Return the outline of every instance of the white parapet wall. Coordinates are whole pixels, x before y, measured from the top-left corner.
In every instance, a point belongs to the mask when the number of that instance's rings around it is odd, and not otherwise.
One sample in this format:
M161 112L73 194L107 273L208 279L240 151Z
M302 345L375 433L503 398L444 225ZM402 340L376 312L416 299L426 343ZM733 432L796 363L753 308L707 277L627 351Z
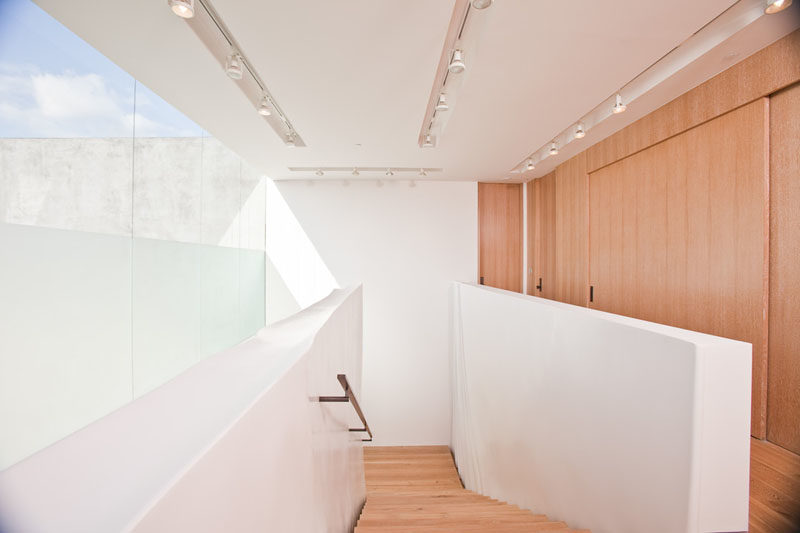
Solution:
M239 345L207 359L166 384L0 473L0 532L56 532L106 533L114 531L161 532L276 531L306 533L351 531L365 498L361 435L347 430L360 424L349 403L318 403L318 396L344 395L336 374L346 374L357 398L361 390L362 324L362 291L360 287L338 291L294 316L265 329Z
M726 339L486 287L455 282L453 289L453 410L452 445L458 469L467 488L567 522L571 527L591 529L592 533L691 533L747 531L748 517L751 344Z

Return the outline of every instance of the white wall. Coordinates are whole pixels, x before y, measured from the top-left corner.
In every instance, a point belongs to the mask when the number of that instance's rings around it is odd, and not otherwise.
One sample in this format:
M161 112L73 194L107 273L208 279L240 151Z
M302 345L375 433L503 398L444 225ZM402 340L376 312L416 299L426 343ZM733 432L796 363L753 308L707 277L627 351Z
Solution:
M590 529L593 533L698 533L747 530L748 518L751 345L744 343L492 288L456 283L454 287L454 397L453 448L459 472L467 488L567 522L570 527Z
M449 289L452 280L474 281L477 274L477 185L465 182L418 182L412 188L407 181L385 182L381 188L373 181L352 181L347 185L338 180L329 182L278 182L276 188L268 188L267 227L267 254L275 269L268 276L267 299L268 319L278 319L304 303L286 298L287 291L304 297L329 291L331 281L323 274L326 266L339 286L363 282L364 295L364 351L362 404L378 445L427 444L450 444ZM274 218L283 211L275 206L282 198L306 235L293 235L297 247L281 246L275 228L291 231L292 223ZM295 254L295 266L308 272L299 288L292 275L290 255ZM306 236L320 255L316 259L304 243ZM325 265L309 266L320 259Z

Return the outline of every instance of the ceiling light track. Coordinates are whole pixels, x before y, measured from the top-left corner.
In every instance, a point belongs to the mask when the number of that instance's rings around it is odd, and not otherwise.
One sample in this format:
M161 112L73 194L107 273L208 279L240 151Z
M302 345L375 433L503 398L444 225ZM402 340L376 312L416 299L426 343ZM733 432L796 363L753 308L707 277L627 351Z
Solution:
M764 15L771 13L770 8L781 0L739 0L677 46L653 63L588 113L559 133L555 138L524 158L510 172L515 173L532 172L540 162L559 153L559 147L563 150L568 143L583 138L595 126L613 116L623 114L633 102L678 72L703 55ZM542 175L553 169L553 165L548 164L537 171ZM784 0L780 5L790 5L792 0Z
M472 18L472 13L480 13L493 4L491 0L456 0L425 114L418 137L418 145L422 148L434 148L443 131L449 116L453 113L459 88L463 81L464 74L467 70L477 38L478 28L474 27L477 19L482 19L482 14Z
M339 167L327 166L316 166L312 167L288 167L288 171L303 175L298 177L306 178L310 174L321 177L327 174L349 174L355 177L359 176L363 173L382 173L387 176L393 176L396 174L415 174L421 177L426 177L430 173L438 173L442 172L443 168L413 167L379 166L343 166Z
M255 109L273 129L286 146L306 146L299 134L269 91L266 85L209 0L168 0L169 5L177 15L182 17L215 56L224 62L226 74L237 82L240 88L251 101ZM181 13L188 13L191 7L191 17Z

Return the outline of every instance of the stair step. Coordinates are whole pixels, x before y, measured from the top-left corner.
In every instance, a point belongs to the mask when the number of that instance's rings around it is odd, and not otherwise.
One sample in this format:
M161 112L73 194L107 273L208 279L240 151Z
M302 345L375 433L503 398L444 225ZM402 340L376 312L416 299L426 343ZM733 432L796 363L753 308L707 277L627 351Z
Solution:
M591 533L585 530L570 529L564 522L552 521L546 516L464 489L462 485L448 448L444 446L426 446L422 447L370 447L364 449L365 474L367 486L367 500L361 512L355 529L355 533L394 532L449 533L462 532L526 533Z

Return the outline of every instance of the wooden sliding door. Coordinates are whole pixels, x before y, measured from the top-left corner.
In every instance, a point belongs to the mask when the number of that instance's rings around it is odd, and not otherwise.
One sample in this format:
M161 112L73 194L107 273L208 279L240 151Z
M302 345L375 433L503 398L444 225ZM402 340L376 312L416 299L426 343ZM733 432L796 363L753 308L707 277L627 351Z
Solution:
M768 411L768 440L800 455L800 83L773 95L770 101L770 167L771 171L770 273Z
M486 285L522 293L523 269L522 184L478 183L479 248L479 281Z
M765 420L767 311L768 208L768 99L763 98L589 174L590 199L590 284L593 288L593 308L745 341L753 344L753 393L752 428L754 435L763 437Z
M528 281L527 292L531 295L554 299L556 295L556 197L555 171L542 177L528 182Z

